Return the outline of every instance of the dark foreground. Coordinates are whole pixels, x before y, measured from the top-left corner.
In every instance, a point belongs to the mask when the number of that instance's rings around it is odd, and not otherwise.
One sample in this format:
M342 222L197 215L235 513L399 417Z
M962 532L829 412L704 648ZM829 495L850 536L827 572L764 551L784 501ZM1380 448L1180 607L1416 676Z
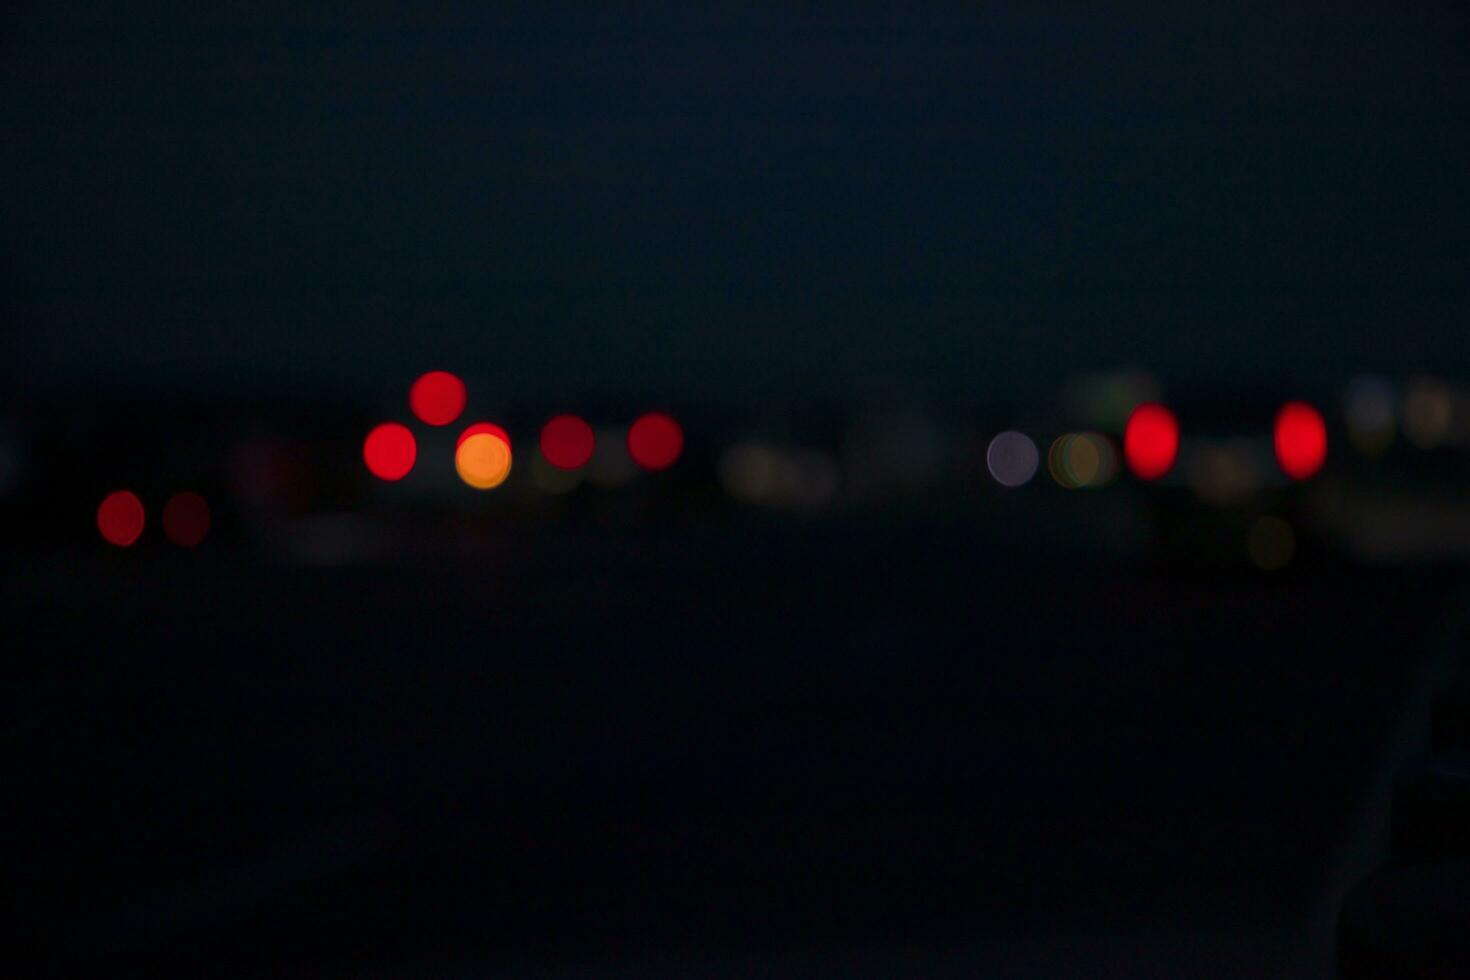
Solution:
M614 531L551 541L521 535L459 559L303 571L208 557L122 564L113 555L29 564L7 573L7 723L3 753L18 821L7 887L38 975L272 977L695 976L1314 977L1328 971L1331 910L1343 883L1371 857L1385 760L1406 737L1406 711L1450 629L1458 584L1445 573L1360 572L1328 563L1278 574L1134 571L1038 562L1016 568L962 530L895 528Z

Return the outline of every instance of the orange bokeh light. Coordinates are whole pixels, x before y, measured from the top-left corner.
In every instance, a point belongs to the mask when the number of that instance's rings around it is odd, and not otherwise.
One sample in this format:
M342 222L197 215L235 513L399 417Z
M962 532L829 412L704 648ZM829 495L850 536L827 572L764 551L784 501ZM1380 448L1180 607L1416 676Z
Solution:
M507 441L487 431L468 436L457 448L455 456L455 465L457 473L466 484L477 489L492 489L503 483L509 475L512 462L511 451Z
M456 441L456 450L470 437L478 434L485 433L495 436L505 442L507 447L511 447L511 440L507 431L499 425L488 422L480 422L469 425L461 432Z

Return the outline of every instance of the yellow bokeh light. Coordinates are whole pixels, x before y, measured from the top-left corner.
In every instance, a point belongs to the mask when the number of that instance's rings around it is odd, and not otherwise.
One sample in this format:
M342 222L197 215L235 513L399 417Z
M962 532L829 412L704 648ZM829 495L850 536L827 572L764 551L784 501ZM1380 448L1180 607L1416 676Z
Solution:
M1061 486L1067 489L1077 489L1078 485L1073 479L1065 463L1065 459L1070 443L1076 438L1074 434L1069 433L1058 437L1052 444L1048 452L1048 469L1054 480Z
M1111 441L1097 432L1067 433L1053 443L1048 455L1048 467L1055 481L1065 489L1097 488L1111 483L1118 471L1118 455Z
M1102 469L1102 458L1096 442L1085 435L1080 435L1068 442L1063 463L1075 484L1081 487L1091 486L1097 479Z
M511 451L509 446L496 435L486 432L468 437L458 448L455 457L456 472L466 484L477 489L493 489L505 481L511 469Z

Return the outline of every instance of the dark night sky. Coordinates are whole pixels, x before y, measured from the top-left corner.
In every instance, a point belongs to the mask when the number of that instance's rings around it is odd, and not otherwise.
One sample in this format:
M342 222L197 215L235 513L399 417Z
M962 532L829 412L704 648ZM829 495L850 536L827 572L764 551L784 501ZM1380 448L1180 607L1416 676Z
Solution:
M22 375L42 385L93 379L243 387L276 382L373 393L426 366L453 366L507 396L645 392L732 401L812 392L840 397L980 392L1014 398L1076 370L1142 363L1176 382L1331 378L1356 369L1470 371L1467 128L1470 123L1470 23L1457 5L1140 4L1046 4L1032 0L895 12L846 4L719 12L706 5L571 10L545 4L429 12L422 3L333 17L180 8L178 15L149 19L50 2L9 20L0 51L0 284Z

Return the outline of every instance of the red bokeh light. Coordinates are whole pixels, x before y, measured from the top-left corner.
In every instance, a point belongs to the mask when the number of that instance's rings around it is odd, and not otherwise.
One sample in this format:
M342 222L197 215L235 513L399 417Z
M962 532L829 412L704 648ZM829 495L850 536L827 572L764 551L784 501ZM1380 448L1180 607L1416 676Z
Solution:
M455 374L443 371L431 371L418 378L411 387L409 397L411 410L418 419L431 426L444 426L450 424L463 413L466 402L466 386Z
M591 459L595 446L595 437L591 426L579 416L563 414L550 419L543 427L540 436L540 448L544 457L552 466L565 470L573 470L582 467Z
M507 431L499 425L487 422L481 422L472 424L464 429L456 439L456 451L469 437L482 433L487 433L495 436L504 442L508 448L512 445Z
M1129 417L1124 434L1124 453L1128 466L1137 477L1144 480L1159 479L1168 473L1177 459L1180 438L1177 420L1171 411L1163 405L1150 403L1137 406Z
M97 511L97 526L103 538L111 544L121 547L127 547L135 543L143 532L145 521L144 508L139 498L131 491L119 490L108 495L101 503Z
M175 494L167 501L162 513L162 524L165 535L173 544L186 548L195 548L208 536L211 520L210 510L206 501L200 494L190 491L186 491Z
M401 480L412 470L416 460L416 440L408 428L398 423L385 423L373 428L364 442L363 455L365 463L374 476L389 482Z
M1276 418L1274 430L1274 451L1281 469L1292 479L1305 480L1319 471L1325 463L1327 452L1327 433L1323 417L1314 407L1302 402L1290 402L1283 406Z
M627 446L629 454L640 467L654 471L665 469L673 464L682 452L684 440L682 429L673 418L663 413L654 412L643 415L632 424L627 435Z

